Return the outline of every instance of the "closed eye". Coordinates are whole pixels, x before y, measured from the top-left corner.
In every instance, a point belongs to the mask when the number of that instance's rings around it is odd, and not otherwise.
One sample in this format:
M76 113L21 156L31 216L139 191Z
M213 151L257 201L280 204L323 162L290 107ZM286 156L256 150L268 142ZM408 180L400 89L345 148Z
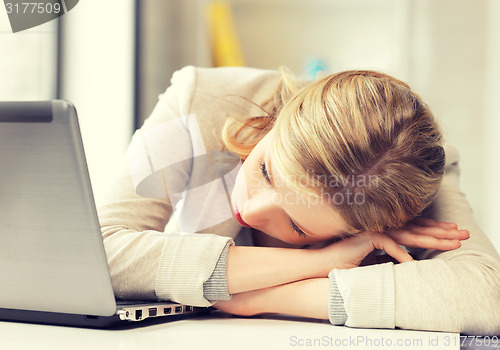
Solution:
M271 182L269 174L266 168L265 162L263 160L259 162L259 167L261 171L262 174L267 182L272 186L272 182ZM290 224L292 231L296 232L300 237L305 237L306 235L304 231L297 226L291 218L290 219Z
M306 234L293 222L294 221L290 219L291 226L292 230L296 232L299 236L300 237L306 237Z
M272 185L270 178L265 165L264 161L260 161L259 166L261 172L268 183Z

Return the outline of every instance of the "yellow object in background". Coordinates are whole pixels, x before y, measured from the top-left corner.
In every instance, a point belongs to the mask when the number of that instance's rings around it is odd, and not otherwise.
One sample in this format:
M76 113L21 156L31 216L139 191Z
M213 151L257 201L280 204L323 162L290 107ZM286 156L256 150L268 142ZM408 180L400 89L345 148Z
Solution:
M238 38L234 19L229 2L227 1L210 1L207 6L207 19L211 40L211 44L214 61L214 66L245 66L244 58Z

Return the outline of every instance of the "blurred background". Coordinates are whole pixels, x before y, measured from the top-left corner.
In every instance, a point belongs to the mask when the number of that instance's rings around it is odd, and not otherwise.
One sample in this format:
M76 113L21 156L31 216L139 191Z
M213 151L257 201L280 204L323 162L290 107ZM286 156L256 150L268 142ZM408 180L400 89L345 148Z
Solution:
M151 112L159 96L168 86L172 72L186 65L210 66L241 65L274 69L284 64L301 77L312 79L318 75L350 69L373 69L385 72L407 82L429 105L441 122L447 141L457 147L461 156L461 187L474 211L478 222L500 251L500 228L496 226L500 211L500 185L496 178L500 175L500 106L500 5L499 0L240 0L222 1L200 0L84 0L63 17L35 28L12 34L5 10L0 7L0 100L33 100L63 98L72 101L78 110L91 179L97 202L101 199L112 177L114 165L125 152L133 132Z

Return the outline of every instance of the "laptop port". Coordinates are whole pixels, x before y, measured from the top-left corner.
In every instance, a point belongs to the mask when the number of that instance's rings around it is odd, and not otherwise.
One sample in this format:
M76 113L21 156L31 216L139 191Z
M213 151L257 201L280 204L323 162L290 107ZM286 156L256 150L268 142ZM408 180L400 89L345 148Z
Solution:
M175 313L181 313L182 311L182 306L176 306L175 309Z
M186 312L192 312L193 311L193 307L191 306L186 306L185 308Z
M165 307L163 311L165 315L167 314L171 314L172 312L172 308L170 307L166 308Z
M135 319L138 320L142 319L142 310L136 310L135 313Z
M153 317L157 316L157 308L149 308L149 317Z

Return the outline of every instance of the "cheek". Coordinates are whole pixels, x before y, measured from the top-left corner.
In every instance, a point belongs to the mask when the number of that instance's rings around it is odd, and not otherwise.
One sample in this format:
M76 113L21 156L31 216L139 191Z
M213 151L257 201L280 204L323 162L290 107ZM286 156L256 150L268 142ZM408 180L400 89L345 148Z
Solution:
M241 201L245 196L246 198L246 185L244 180L245 178L244 174L243 167L238 171L235 181L235 184L231 193L231 200L233 203L233 207L235 204L235 202L241 202Z

